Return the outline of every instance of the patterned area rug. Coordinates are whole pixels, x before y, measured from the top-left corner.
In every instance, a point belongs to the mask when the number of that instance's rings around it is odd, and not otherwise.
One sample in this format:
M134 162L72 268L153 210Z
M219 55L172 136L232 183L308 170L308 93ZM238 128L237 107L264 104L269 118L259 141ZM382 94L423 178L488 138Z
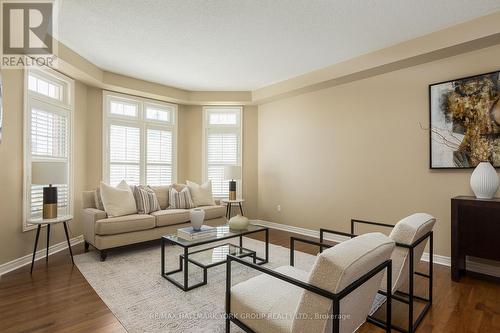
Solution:
M132 247L110 251L105 262L100 262L98 252L93 251L76 256L75 263L90 284L122 324L128 332L224 332L224 324L225 285L226 279L225 264L208 269L208 284L185 293L160 276L160 244L152 244L145 247ZM274 268L289 264L289 249L270 244L270 261L265 267ZM249 268L233 263L232 272L232 285L259 274ZM178 267L178 260L181 248L168 245L166 249L166 262L168 270ZM300 252L295 252L295 266L308 271L316 257ZM256 240L244 238L244 247L256 250L258 256L264 257L264 243ZM202 280L202 270L191 264L189 270L190 285ZM182 275L177 273L174 277L181 282ZM233 324L231 332L241 332Z

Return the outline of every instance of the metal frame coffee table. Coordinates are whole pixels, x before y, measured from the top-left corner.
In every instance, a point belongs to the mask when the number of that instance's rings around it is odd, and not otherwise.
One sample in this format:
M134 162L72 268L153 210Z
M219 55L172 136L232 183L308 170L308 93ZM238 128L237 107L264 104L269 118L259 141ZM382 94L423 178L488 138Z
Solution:
M260 265L268 263L269 255L269 228L250 224L246 230L231 230L228 225L216 227L217 231L215 236L190 241L180 238L175 235L166 235L161 238L161 275L170 282L184 291L188 291L202 286L207 284L207 272L208 268L223 264L227 262L226 255L212 263L206 264L190 257L203 252L213 250L217 248L227 246L228 253L241 257L251 257L254 263ZM265 232L265 258L258 257L255 251L243 247L243 236L260 232ZM165 271L166 267L165 260L165 244L170 244L182 247L185 252L179 256L179 268L169 271ZM193 264L203 269L203 281L190 286L188 276L188 263ZM210 247L191 252L189 252L189 248L200 246L225 240L239 237L239 246L228 243ZM183 284L172 278L171 275L179 272L183 272Z

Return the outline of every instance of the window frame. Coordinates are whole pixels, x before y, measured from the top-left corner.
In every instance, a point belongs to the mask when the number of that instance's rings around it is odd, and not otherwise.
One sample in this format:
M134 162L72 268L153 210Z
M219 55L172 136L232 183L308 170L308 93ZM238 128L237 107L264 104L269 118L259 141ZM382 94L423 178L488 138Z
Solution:
M110 183L110 144L109 129L112 124L123 126L139 127L140 131L140 149L139 172L139 183L143 185L147 185L147 176L146 172L147 168L147 129L153 129L168 130L172 132L172 159L171 163L172 171L172 183L177 182L177 166L178 162L177 157L178 123L178 105L171 103L150 99L108 91L103 91L103 118L102 122L103 126L102 133L103 137L102 156L102 178L105 183ZM137 117L112 114L109 107L112 100L116 100L137 105ZM147 117L146 110L147 106L156 106L170 109L170 118L168 122L159 120L149 119Z
M22 231L25 232L36 229L36 225L30 224L26 221L31 218L31 167L33 161L59 161L63 160L68 162L68 215L74 215L74 127L74 123L75 103L74 105L75 85L74 80L52 69L45 67L31 68L24 70L23 87L23 146L24 150L23 155L23 208ZM68 121L67 156L65 159L45 157L33 157L31 153L31 111L32 107L38 105L47 108L47 112L56 113L65 116ZM50 81L61 86L62 99L58 100L39 93L28 88L29 75L31 75L39 79Z
M202 181L204 182L208 181L208 146L207 148L208 140L207 140L209 132L226 133L235 133L239 136L238 147L237 166L241 167L241 173L240 180L236 180L237 184L237 191L236 195L238 199L242 198L244 180L243 177L243 106L203 106L202 111L203 115L202 142ZM223 124L211 125L209 122L209 116L211 112L224 113L231 113L237 110L237 115L236 124ZM215 199L229 199L226 197L220 197L214 196Z

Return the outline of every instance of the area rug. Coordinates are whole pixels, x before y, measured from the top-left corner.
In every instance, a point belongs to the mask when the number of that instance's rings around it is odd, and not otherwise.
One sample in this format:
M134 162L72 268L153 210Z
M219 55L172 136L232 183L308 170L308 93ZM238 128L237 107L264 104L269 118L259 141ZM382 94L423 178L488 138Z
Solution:
M225 264L208 269L208 284L199 288L185 292L176 287L160 275L160 244L152 244L145 247L132 247L110 251L105 262L100 262L98 252L94 251L75 256L75 263L86 279L129 333L149 332L224 332L225 323L224 319L225 289L226 277ZM265 267L274 268L289 264L289 249L270 244L270 261ZM233 262L232 271L232 285L246 280L259 273ZM166 249L166 264L168 269L178 268L178 259L183 249L169 245ZM295 266L308 271L314 262L315 256L296 251L295 258ZM264 243L253 239L244 238L244 247L256 250L258 256L264 257ZM202 280L202 270L191 264L189 270L190 285ZM180 282L183 275L176 273L175 278ZM231 332L241 332L233 324Z

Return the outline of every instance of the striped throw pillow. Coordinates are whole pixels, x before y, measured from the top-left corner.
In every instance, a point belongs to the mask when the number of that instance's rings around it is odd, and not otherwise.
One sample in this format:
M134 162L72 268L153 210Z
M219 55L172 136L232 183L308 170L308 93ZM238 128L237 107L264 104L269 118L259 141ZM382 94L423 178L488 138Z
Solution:
M160 210L160 206L155 193L150 187L138 186L134 186L134 196L136 201L137 209L139 214L148 214L152 212Z
M188 209L195 208L195 206L191 197L188 187L184 187L181 191L178 191L172 186L169 191L169 204L170 204L169 208L174 209Z

